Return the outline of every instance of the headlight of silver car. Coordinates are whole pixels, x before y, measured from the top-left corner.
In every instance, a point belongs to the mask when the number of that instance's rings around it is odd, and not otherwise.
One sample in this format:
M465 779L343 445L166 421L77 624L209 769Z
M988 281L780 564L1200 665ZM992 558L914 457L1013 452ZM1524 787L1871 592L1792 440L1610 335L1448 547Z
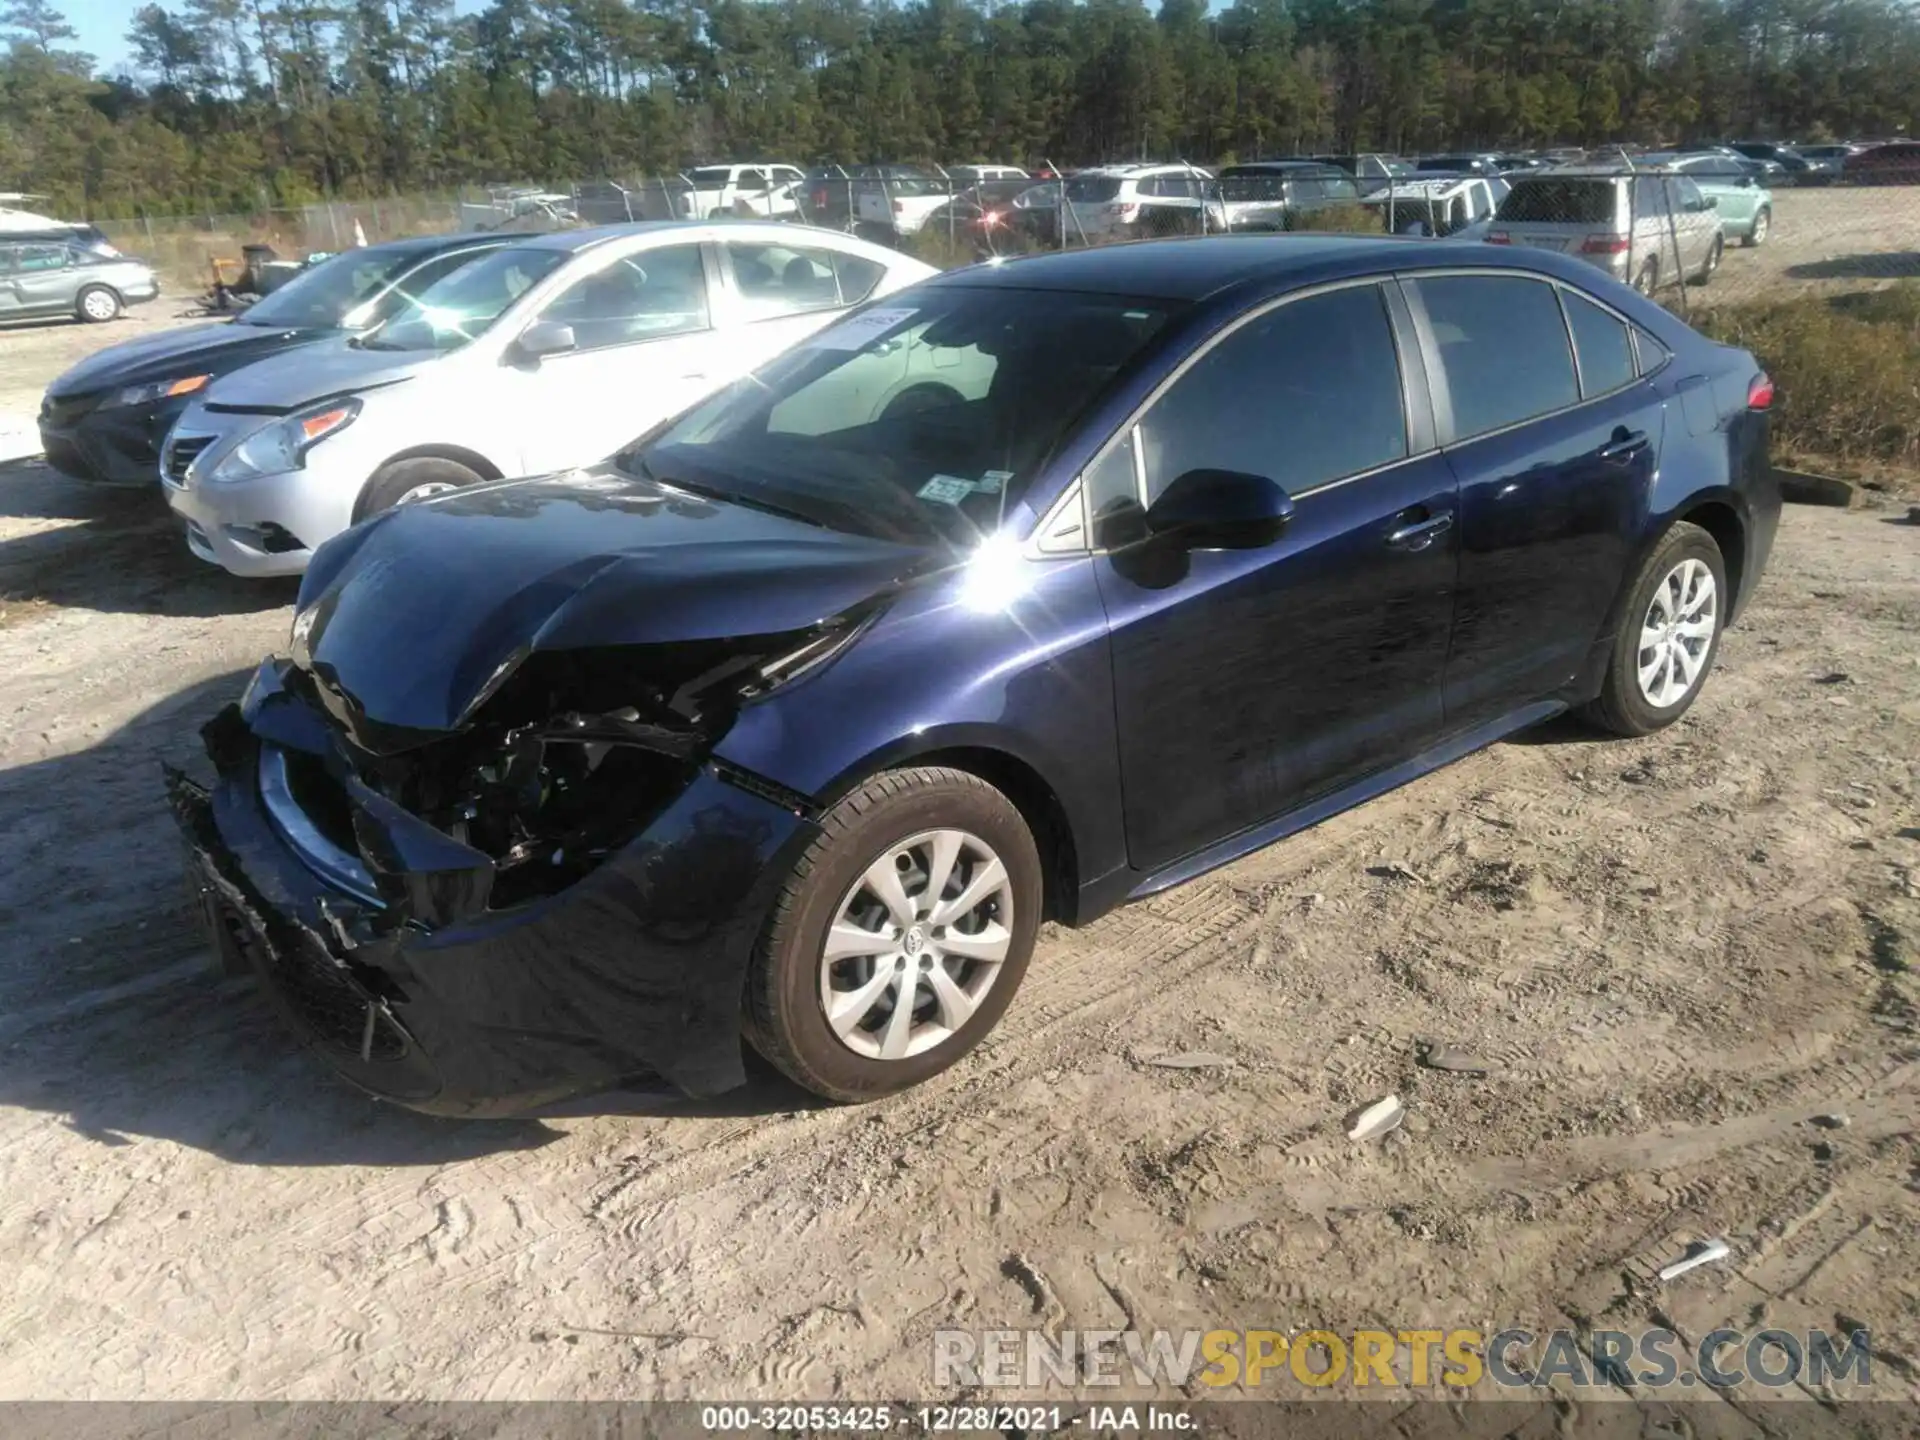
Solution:
M318 407L269 423L239 443L214 465L206 477L212 482L233 482L302 469L306 453L316 444L350 425L360 412L361 402L355 397Z
M206 373L174 379L158 381L124 388L111 401L112 406L128 406L152 403L160 400L193 394L205 388L212 377Z

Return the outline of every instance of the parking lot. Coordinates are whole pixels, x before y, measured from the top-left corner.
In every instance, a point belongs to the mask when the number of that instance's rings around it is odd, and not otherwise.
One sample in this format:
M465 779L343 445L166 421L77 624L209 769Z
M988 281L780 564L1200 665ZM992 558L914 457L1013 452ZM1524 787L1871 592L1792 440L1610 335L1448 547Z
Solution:
M868 1109L820 1109L769 1077L718 1103L483 1125L430 1120L363 1099L297 1050L246 985L209 979L186 913L158 765L197 760L196 729L286 635L292 586L235 581L188 557L157 494L86 490L27 460L0 466L0 935L0 1333L0 1393L51 1398L911 1396L929 1392L929 1336L939 1326L1384 1328L1671 1324L1690 1345L1718 1326L1871 1329L1878 1395L1908 1395L1920 1378L1920 602L1920 533L1899 508L1788 511L1766 580L1700 704L1671 732L1626 743L1554 723L1081 932L1048 931L1013 1010L980 1051L918 1092ZM59 325L0 333L0 415L30 416L44 384L86 350L174 320L166 301L114 326ZM1747 264L1815 265L1856 241L1796 240L1783 202L1778 246L1728 259L1728 293ZM1349 1143L1343 1117L1391 1092L1411 1115L1386 1142ZM1652 1272L1700 1238L1725 1237L1731 1257L1663 1287ZM1422 1067L1425 1041L1471 1056L1484 1076Z

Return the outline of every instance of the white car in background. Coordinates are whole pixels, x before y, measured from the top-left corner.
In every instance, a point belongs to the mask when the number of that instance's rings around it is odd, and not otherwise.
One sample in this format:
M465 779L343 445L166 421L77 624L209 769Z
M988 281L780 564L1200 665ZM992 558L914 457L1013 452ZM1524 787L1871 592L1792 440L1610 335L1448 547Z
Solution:
M203 390L170 431L161 453L161 479L194 554L241 576L299 574L319 544L371 514L483 480L548 472L593 463L845 314L848 308L935 274L927 264L852 236L782 222L656 222L526 236L445 277L371 334L314 344L233 372Z
M1156 224L1189 223L1197 233L1204 217L1208 229L1225 231L1226 217L1211 171L1185 163L1102 166L1077 172L1065 180L1066 230L1069 241L1121 238L1154 233Z
M680 215L690 219L707 219L746 214L760 218L777 218L799 215L798 189L805 180L804 172L791 165L770 163L700 167L686 173L690 189L679 197Z

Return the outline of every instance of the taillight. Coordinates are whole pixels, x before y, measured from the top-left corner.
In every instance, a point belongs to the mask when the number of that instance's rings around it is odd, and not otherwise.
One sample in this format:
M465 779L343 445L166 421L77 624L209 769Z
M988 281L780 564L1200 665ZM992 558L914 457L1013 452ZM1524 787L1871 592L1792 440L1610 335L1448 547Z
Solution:
M811 206L816 209L825 209L828 203L828 190L823 186L812 191Z
M1136 216L1139 208L1139 204L1116 202L1109 204L1106 208L1106 212L1124 222L1132 222Z
M1581 245L1582 252L1592 254L1626 254L1630 247L1630 239L1625 235L1589 235Z
M903 201L897 199L892 202L892 211L896 214L905 214L906 208Z
M1501 245L1511 245L1510 235L1503 231L1491 231L1486 237L1486 243Z
M1762 371L1750 381L1747 399L1747 405L1750 410L1763 411L1770 409L1775 397L1775 386L1769 375Z

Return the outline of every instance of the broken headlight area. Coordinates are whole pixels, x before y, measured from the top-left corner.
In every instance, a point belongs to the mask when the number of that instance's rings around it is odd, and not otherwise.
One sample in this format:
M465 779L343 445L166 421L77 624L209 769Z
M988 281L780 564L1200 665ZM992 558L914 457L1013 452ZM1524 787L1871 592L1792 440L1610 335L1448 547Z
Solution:
M305 818L334 846L361 857L388 907L382 929L410 918L434 925L480 908L505 909L567 890L642 832L695 778L741 708L830 660L863 628L864 616L792 634L727 641L530 654L476 707L463 727L385 754L370 753L341 733L325 750L292 748L284 756L288 790ZM282 670L283 688L313 709L324 698L311 671ZM418 821L453 844L441 853L409 823ZM279 726L255 720L255 730L268 740ZM788 797L789 808L804 809L804 797Z

